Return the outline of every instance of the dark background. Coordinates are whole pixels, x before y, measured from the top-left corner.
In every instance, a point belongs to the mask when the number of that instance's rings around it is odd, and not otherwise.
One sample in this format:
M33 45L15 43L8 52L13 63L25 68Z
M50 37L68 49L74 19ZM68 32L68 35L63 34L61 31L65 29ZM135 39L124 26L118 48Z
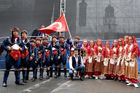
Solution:
M21 29L25 29L28 30L29 33L32 33L33 30L40 27L42 25L48 26L51 22L52 13L53 9L53 6L55 6L54 13L54 21L59 15L59 0L0 0L0 36L6 36L10 34L9 31L10 28L14 26L17 26L21 28Z
M127 34L130 35L134 35L139 38L140 34L140 7L139 5L140 1L138 0L66 0L66 18L68 22L69 27L73 37L76 35L80 35L82 37L80 38L94 39L98 38L107 39L111 39L118 38ZM0 0L0 37L10 35L10 30L8 30L14 26L18 26L22 29L25 29L29 32L30 36L34 29L38 28L42 25L48 26L51 22L52 21L59 17L60 11L60 0ZM54 16L53 13L53 8L54 10ZM68 34L65 35L68 36ZM53 19L52 17L53 14Z

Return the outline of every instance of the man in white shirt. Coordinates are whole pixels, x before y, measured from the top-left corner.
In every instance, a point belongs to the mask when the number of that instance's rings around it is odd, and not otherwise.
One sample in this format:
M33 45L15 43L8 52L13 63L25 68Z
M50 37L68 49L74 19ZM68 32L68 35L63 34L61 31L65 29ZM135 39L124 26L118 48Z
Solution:
M80 80L83 80L84 76L85 66L84 66L82 57L79 55L78 54L78 49L71 48L71 54L69 58L69 62L70 70L69 71L70 77L73 81L74 73L75 75L80 77Z

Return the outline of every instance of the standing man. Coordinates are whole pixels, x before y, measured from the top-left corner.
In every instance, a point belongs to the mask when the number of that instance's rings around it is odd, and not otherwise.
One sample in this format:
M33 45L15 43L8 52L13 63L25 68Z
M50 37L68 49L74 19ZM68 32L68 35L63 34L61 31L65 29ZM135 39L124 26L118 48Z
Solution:
M55 68L55 77L56 79L59 75L58 74L60 70L59 69L60 64L59 63L60 55L59 57L60 52L59 49L59 42L57 40L56 36L53 36L52 39L51 46L52 50L51 54L52 56L51 57L51 61L53 64ZM50 74L51 78L53 74L52 73L53 69L51 65L50 71L51 69L51 76Z
M64 77L67 77L67 69L66 68L67 55L66 52L68 48L67 43L65 42L64 36L60 36L60 38L59 38L59 44L60 44L59 52L60 51L60 59L59 59L60 67L59 67L59 70L61 70L61 62L63 66L63 70L64 70ZM59 76L62 75L59 73ZM59 71L60 72L60 71Z
M38 38L37 37L36 42L37 56L36 57L37 61L36 59L37 63L36 64L36 69L35 74L36 72L36 78L37 76L37 67L39 66L40 71L40 75L39 79L42 80L43 78L43 71L44 67L43 60L43 51L42 38Z
M20 65L21 54L20 52L21 48L19 46L20 42L19 35L19 28L15 27L12 29L12 35L11 37L6 39L7 40L4 40L2 44L2 48L7 52L5 60L6 64L6 69L4 73L3 81L3 85L1 86L6 87L7 87L7 81L9 74L10 70L12 67L13 65L15 69L15 84L19 85L23 85L24 84L20 83L20 77L19 73Z
M80 43L80 37L79 36L75 36L74 41L74 46L72 47L76 47L74 48L78 49L78 53L81 54L80 51L81 53L82 43L81 41Z
M47 77L46 75L47 80L49 77L50 79L50 68L52 67L51 58L51 52L50 54L51 50L51 47L49 41L48 43L48 38L46 37L43 38L43 44L42 42L43 46L43 60L44 68L46 66ZM43 68L43 70L44 70L44 69Z
M36 62L37 64L36 59L37 55L36 44L35 39L32 39L30 42L29 55L29 62L27 74L26 80L29 79L29 71L31 66L33 71L33 76L32 80L35 81L37 78L35 71L36 73Z
M21 64L23 79L23 83L27 83L26 79L27 75L27 69L29 62L28 64L29 58L29 50L28 50L30 46L29 40L27 38L27 31L25 30L24 29L21 33L21 40L20 47L22 48L21 55Z

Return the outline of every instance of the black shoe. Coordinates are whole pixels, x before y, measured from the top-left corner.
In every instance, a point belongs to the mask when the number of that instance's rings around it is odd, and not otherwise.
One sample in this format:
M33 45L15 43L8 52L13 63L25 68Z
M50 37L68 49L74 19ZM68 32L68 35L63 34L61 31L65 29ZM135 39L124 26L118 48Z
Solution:
M4 82L2 85L2 87L7 87L7 84Z
M84 77L83 76L79 78L81 79L79 80L84 81Z
M73 80L73 75L70 75L70 80Z
M73 80L73 77L70 77L70 80Z
M28 76L27 78L26 76L26 80L29 80Z
M41 80L43 80L43 77L38 78Z
M57 78L59 76L55 75L54 78Z
M35 81L37 80L34 78L31 79L33 83Z
M25 85L23 83L19 82L15 82L16 85Z
M53 75L48 76L51 77L53 77Z
M27 83L27 81L25 80L23 80L23 83Z
M46 75L46 79L49 79L51 77L47 76Z
M65 79L67 76L68 75L64 75Z

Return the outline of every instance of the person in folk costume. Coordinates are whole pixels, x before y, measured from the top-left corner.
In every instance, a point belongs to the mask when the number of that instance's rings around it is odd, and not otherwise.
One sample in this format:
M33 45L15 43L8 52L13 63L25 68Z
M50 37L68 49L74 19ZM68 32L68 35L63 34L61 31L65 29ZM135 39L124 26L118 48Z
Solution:
M87 47L87 51L86 64L86 69L87 77L91 78L93 76L94 62L95 61L94 58L94 41L92 40L89 41L89 46Z
M3 82L2 86L5 87L7 87L7 81L9 74L10 70L12 67L13 65L15 69L15 84L19 85L23 85L24 84L20 82L20 73L19 75L20 70L19 72L21 62L20 59L21 59L21 55L20 51L21 49L19 45L20 44L19 31L20 29L16 27L15 27L11 29L12 33L12 36L3 41L2 46L1 46L7 53L5 59L6 69L4 73Z
M59 39L59 44L60 48L59 46L60 55L59 53L60 57L59 61L60 65L62 64L63 65L64 73L64 77L67 77L67 71L66 67L67 57L67 52L66 52L68 48L68 46L66 42L65 43L65 39L64 36L60 36ZM59 76L61 76L61 73L59 73ZM60 66L59 69L61 69Z
M30 41L29 39L29 48L28 46L29 56L28 54L29 57L27 65L26 78L26 80L29 80L29 75L30 69L32 66L31 62L32 63L31 57L32 59L34 55L34 52L33 51L36 45L35 43L35 39L31 39Z
M82 51L83 51L82 55L83 53L83 61L85 65L85 77L88 78L92 76L92 71L90 70L94 68L90 66L92 62L92 57L90 56L92 56L91 52L92 52L90 49L90 48L89 44L87 40L83 40ZM92 66L93 66L93 65L92 64Z
M45 64L44 65L43 58L43 51L42 38L36 38L36 48L37 52L37 56L36 60L37 58L36 62L37 60L36 66L38 67L39 65L40 76L39 74L39 79L42 80L43 78L43 72ZM37 75L37 72L36 72L35 71L36 75ZM37 68L36 70L37 71Z
M116 77L118 80L125 81L124 68L125 67L124 64L124 57L123 59L124 51L124 42L123 38L120 38L118 41L118 57L116 65L116 76L118 77Z
M43 48L43 64L45 68L46 65L46 70L47 74L46 77L47 79L50 78L50 69L52 65L51 60L51 46L49 42L48 43L48 38L46 37L44 37L42 42ZM44 68L43 70L44 73Z
M110 41L106 41L104 45L102 53L103 53L103 67L102 74L107 78L105 79L110 79L109 69L109 65L111 53L110 45Z
M69 69L70 67L69 74L72 81L73 79L73 77L79 77L81 81L82 79L82 82L84 78L85 68L82 57L81 55L78 55L78 49L71 48L71 51L69 59Z
M37 72L36 74L37 70L37 60L36 62L37 58L37 53L36 44L36 40L35 39L31 39L30 41L29 54L29 62L30 66L28 66L28 68L27 77L25 78L29 79L29 73L30 67L31 67L33 71L33 75L32 79L34 82L37 78L37 74L36 76Z
M41 38L36 38L35 41L35 48L31 49L31 53L32 53L30 57L32 69L33 69L33 76L32 80L33 82L37 79L37 75L38 69L39 61L42 61L38 59L42 58L39 56L41 56L41 52L39 51L41 44ZM32 41L32 43L33 43L33 42Z
M88 45L88 41L85 39L84 38L81 49L81 53L83 60L84 65L85 63L85 77L88 77L87 72L87 62L86 64L87 56Z
M139 80L138 82L138 64L137 59L138 55L138 51L139 47L138 49L138 44L135 37L133 36L129 36L129 40L130 44L128 45L127 52L127 59L126 59L128 63L128 77L129 83L126 85L134 85L134 87L138 88L139 87L138 84Z
M91 52L92 58L93 56L92 60L93 62L92 63L93 67L92 76L94 76L94 72L95 60L95 52L94 48L95 46L95 42L92 40L89 41L89 47Z
M110 60L109 67L109 73L111 77L111 79L116 79L116 69L115 71L116 67L115 69L116 65L118 56L118 41L116 40L114 40L112 45L111 52Z
M70 38L68 38L67 40L66 38L67 49L66 53L67 51L67 57L71 56L70 55L70 51L73 46L72 42Z
M102 68L102 61L103 63L102 54L102 49L103 51L102 46L102 40L101 39L97 39L95 47L94 46L95 60L94 71L95 79L97 79L101 76Z
M29 39L28 41L27 35L27 31L25 30L24 29L21 33L21 40L20 47L22 48L21 55L21 65L23 78L23 82L26 83L27 83L26 79L27 73L27 66L29 65L28 60L29 62L29 50L28 50L30 46Z
M53 64L55 68L55 77L56 79L59 75L60 77L60 65L59 60L60 58L59 53L60 55L59 46L60 48L59 43L57 40L56 36L54 35L52 38L51 46L52 50L51 53L52 57L51 55L51 61ZM50 74L51 78L53 74L52 75L53 70L52 65L50 69L51 71L51 76Z
M128 62L126 61L127 57L127 51L129 43L129 36L124 36L124 53L123 57L124 63L124 71L125 79L126 83L129 83L128 79L127 75L128 77Z
M80 42L80 37L79 36L75 36L74 41L74 46L73 47L77 49L78 49L78 53L81 54L81 52L82 42Z

